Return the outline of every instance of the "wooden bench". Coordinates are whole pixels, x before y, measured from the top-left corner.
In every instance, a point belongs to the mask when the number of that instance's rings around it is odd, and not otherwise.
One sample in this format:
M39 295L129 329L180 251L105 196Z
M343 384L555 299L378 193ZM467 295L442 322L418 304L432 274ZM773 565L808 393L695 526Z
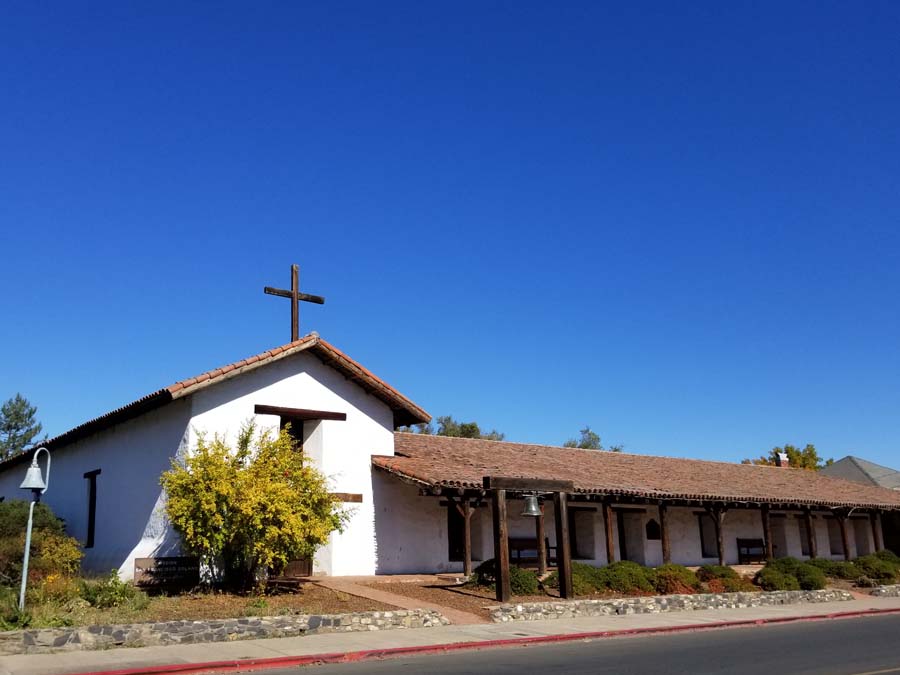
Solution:
M532 562L537 562L538 550L537 538L533 537L510 537L508 541L511 563ZM549 539L545 537L545 549L547 553L548 564L556 562L556 547L549 546ZM534 552L533 556L523 557L522 552Z
M738 538L737 541L739 564L762 563L766 562L766 547L763 539L750 539Z

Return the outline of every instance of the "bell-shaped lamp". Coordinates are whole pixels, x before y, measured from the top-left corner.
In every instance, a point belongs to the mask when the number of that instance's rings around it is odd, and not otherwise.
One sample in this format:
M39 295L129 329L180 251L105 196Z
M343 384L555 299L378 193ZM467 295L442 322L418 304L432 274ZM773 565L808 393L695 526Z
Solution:
M524 508L521 514L522 516L533 517L538 517L542 514L538 503L538 499L537 495L532 494L525 496Z
M43 490L47 488L40 468L35 458L33 460L31 465L28 469L25 477L20 486L21 489L32 490Z

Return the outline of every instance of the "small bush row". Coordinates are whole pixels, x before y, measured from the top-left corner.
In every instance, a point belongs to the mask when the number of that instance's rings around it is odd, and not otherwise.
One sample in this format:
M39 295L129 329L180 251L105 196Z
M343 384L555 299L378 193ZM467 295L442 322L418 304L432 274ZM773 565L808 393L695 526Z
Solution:
M757 574L756 583L766 590L816 590L824 588L829 577L851 581L860 586L873 586L896 581L900 573L900 557L889 551L885 550L877 553L860 557L853 561L836 561L820 558L804 561L789 557L769 561L764 569Z

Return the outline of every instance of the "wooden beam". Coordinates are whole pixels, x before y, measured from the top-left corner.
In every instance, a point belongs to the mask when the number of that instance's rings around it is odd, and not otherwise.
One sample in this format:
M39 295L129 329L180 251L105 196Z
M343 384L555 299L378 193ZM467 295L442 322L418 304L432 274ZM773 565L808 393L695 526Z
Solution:
M471 518L473 513L469 500L465 499L461 507L461 511L464 521L464 574L467 578L472 576L472 557L471 534Z
M325 298L322 296L315 295L302 292L298 292L297 297L298 301L303 301L321 305L325 303ZM265 286L264 291L265 294L293 299L293 293L289 290L281 289Z
M547 554L546 543L544 505L540 504L540 515L535 519L536 529L537 548L538 558L538 572L541 577L547 573Z
M535 479L495 476L487 476L483 478L483 487L487 490L495 490L499 489L511 491L550 492L570 492L574 490L574 485L572 481Z
M847 525L847 515L842 512L835 512L834 515L838 523L840 531L844 558L848 562L851 558Z
M557 566L560 594L562 598L570 599L574 597L573 588L570 539L567 504L567 493L557 491L554 495L554 502L557 548Z
M817 540L812 515L811 509L807 508L804 511L804 517L806 525L807 533L808 547L810 558L817 558Z
M346 413L329 411L293 408L258 404L254 406L254 410L255 414L277 415L283 417L287 417L299 420L323 420L346 421L347 417Z
M667 515L667 505L661 501L658 506L659 519L663 564L671 563L671 546L668 528Z
M761 507L761 515L764 538L767 561L768 560L774 559L774 543L772 537L770 513L770 509L768 505L764 504Z
M615 553L613 529L613 511L610 501L605 501L603 505L603 513L607 555L607 561L610 565L615 562Z
M874 547L876 552L883 550L883 546L881 538L881 533L879 527L879 514L875 512L870 512L870 521L872 530Z
M363 494L337 492L335 493L330 493L331 496L336 498L340 501L344 503L362 503L363 499Z
M496 599L500 602L509 602L511 595L509 564L508 531L506 493L502 488L492 491L492 511L496 590Z
M724 520L726 509L720 506L707 507L707 512L713 519L716 534L717 548L717 552L719 564L724 567L725 563L724 526Z

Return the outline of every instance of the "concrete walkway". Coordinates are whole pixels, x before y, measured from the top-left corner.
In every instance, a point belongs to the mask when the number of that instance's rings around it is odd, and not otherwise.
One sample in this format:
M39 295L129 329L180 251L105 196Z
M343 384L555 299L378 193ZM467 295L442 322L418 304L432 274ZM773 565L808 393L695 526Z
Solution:
M460 625L473 624L485 624L490 622L487 618L474 614L435 603L403 596L366 585L360 584L343 577L324 577L315 579L315 583L333 590L369 599L404 609L428 609L438 611L448 618L454 624Z
M259 659L340 652L347 652L544 636L685 626L713 625L723 622L769 620L872 610L900 610L900 598L867 598L862 600L738 609L675 612L497 624L455 625L435 628L313 635L301 637L162 647L126 648L103 651L68 652L48 655L9 656L0 658L0 675L61 675L111 670L253 658Z

